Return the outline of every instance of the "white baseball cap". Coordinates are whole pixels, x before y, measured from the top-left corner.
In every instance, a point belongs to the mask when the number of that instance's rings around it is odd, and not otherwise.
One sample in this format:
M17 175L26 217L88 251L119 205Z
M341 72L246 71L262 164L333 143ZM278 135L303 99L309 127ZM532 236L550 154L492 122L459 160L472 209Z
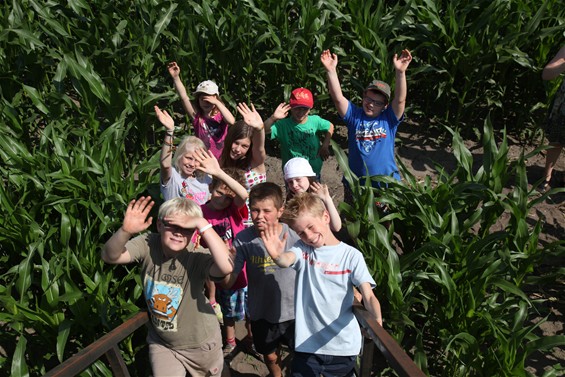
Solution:
M287 162L284 166L284 178L286 182L286 180L298 177L312 177L316 176L311 166L308 161L304 158L300 157L296 157L287 161Z
M207 80L202 82L201 82L197 87L193 94L202 93L210 95L218 95L219 93L218 85L212 81L211 80Z

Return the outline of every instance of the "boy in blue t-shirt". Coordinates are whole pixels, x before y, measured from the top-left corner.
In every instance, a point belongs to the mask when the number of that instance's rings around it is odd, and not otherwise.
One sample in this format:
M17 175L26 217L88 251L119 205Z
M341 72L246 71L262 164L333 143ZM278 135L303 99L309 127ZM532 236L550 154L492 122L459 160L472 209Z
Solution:
M330 216L321 198L311 193L304 192L287 202L282 217L301 239L291 247L286 247L287 234L281 238L273 225L262 232L261 237L272 260L280 267L290 267L296 270L295 301L295 354L292 365L292 376L317 376L321 375L352 376L356 358L360 351L362 339L360 328L352 309L354 298L354 287L358 288L362 296L365 307L374 317L377 322L382 326L382 317L380 304L373 292L374 280L370 274L361 252L353 247L338 240L330 229Z
M394 143L397 127L403 119L407 92L406 71L412 59L410 52L404 48L400 56L394 55L393 59L396 75L396 82L395 95L390 103L391 89L387 83L377 80L372 81L363 92L362 108L354 105L343 95L337 73L338 57L326 49L321 56L321 61L327 72L329 93L337 109L339 115L344 119L348 128L349 166L352 172L359 177L378 175L392 176L400 181L400 175L395 161L394 150ZM349 187L345 184L344 201L351 203L351 194Z
M266 119L264 123L266 133L271 133L271 140L278 140L281 146L282 168L290 158L303 157L310 163L319 181L323 162L329 155L329 144L335 127L332 123L316 115L309 115L314 103L311 91L304 88L298 88L292 91L289 104L281 103L270 117ZM318 134L324 134L324 139L321 145ZM287 116L290 110L290 117Z

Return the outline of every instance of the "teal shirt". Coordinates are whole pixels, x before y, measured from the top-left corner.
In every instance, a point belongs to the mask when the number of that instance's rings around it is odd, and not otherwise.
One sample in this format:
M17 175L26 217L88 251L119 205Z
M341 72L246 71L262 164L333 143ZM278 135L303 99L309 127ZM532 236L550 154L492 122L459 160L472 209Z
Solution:
M316 174L320 174L323 161L318 155L321 143L319 138L318 133L325 133L329 131L331 124L330 122L316 115L309 115L307 121L303 124L298 124L289 117L278 121L273 124L271 130L271 140L278 140L281 146L281 152L282 166L284 166L289 159L296 157L302 157L308 160L313 169Z

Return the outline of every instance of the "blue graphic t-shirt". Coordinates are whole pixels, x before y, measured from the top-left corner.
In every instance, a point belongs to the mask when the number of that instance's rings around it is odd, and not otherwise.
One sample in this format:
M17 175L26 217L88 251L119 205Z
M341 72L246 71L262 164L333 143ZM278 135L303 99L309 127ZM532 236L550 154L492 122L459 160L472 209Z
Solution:
M392 174L395 179L400 180L400 175L395 161L394 150L394 142L397 129L403 118L397 119L391 106L389 106L377 117L367 117L362 109L349 102L348 110L343 118L347 125L348 129L349 165L350 169L359 177L365 176L382 175L390 176Z

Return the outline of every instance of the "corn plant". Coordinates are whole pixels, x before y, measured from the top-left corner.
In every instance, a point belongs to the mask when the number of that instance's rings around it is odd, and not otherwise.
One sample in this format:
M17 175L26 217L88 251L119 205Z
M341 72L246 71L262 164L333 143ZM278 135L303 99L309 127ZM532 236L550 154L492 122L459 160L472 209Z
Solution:
M533 276L535 266L549 254L564 254L561 242L540 247L538 240L541 229L541 221L528 226L528 214L537 203L546 198L547 194L541 196L528 187L525 165L527 156L523 155L516 161L508 161L506 135L502 135L502 143L496 144L491 121L487 119L484 126L483 165L474 168L471 154L456 131L449 130L453 135L453 151L459 166L451 174L440 168L436 183L428 177L420 184L406 168L401 167L406 183L397 183L388 177L372 177L376 181L389 184L385 190L373 189L369 180L362 184L348 170L345 155L338 150L338 161L357 199L352 206L340 203L340 212L346 217L348 230L357 247L364 252L368 265L374 271L378 295L386 305L387 326L406 349L413 349L416 362L431 375L454 376L509 376L526 375L525 366L528 355L535 351L548 349L565 343L565 336L539 337L533 333L540 323L533 324L528 321L539 314L539 302L531 301L522 289ZM387 204L392 213L383 216L375 209L375 200ZM505 212L511 220L501 228L499 222Z

